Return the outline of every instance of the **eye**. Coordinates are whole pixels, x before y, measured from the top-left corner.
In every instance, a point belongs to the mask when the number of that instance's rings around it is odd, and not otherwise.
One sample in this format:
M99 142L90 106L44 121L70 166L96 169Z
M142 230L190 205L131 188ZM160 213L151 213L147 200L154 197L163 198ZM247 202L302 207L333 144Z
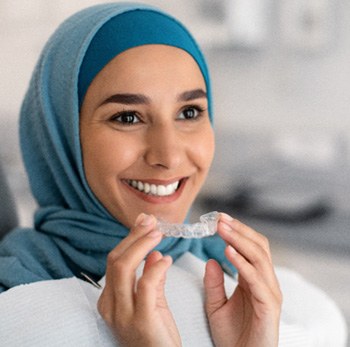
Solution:
M123 125L131 125L139 123L140 121L139 117L137 116L135 112L131 111L124 111L115 115L110 119L113 121L115 121L122 124Z
M200 116L203 111L202 109L197 106L189 106L182 110L177 119L194 120Z

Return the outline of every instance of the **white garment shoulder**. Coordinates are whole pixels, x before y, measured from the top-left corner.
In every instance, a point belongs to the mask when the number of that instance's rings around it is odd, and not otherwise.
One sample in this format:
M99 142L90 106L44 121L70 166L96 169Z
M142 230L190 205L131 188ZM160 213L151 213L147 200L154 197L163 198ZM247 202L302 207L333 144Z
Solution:
M16 287L0 295L0 340L2 345L10 347L83 346L117 346L112 335L97 311L96 304L101 291L88 283L74 278L40 282ZM314 347L344 347L346 343L346 327L344 319L334 302L323 292L307 282L297 274L286 269L276 269L284 295L284 300L280 330L280 347ZM191 254L187 253L177 260L169 270L166 285L166 293L169 305L173 313L185 346L212 346L203 305L204 297L202 281L205 267L205 263ZM238 282L226 275L225 280L227 294L231 294ZM104 286L104 278L99 283Z

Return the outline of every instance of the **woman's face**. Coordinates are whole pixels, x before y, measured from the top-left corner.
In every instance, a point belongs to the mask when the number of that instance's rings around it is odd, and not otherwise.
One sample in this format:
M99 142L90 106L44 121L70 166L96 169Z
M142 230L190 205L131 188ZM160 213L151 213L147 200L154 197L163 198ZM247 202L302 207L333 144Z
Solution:
M183 222L192 203L206 178L214 154L214 137L209 118L205 82L198 66L192 57L181 49L163 45L148 45L130 49L115 57L95 78L89 87L82 106L80 118L80 132L84 169L89 186L99 200L115 218L129 228L133 225L137 216L142 212L153 215L173 223Z

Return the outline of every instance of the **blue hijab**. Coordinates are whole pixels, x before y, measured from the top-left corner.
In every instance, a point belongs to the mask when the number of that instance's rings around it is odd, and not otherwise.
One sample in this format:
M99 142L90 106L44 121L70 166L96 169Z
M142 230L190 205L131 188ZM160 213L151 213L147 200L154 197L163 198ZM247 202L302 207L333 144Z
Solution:
M111 3L91 7L77 13L64 22L53 35L45 46L35 69L21 109L20 120L20 136L22 153L31 188L38 205L34 218L34 228L16 228L0 243L0 292L20 284L44 280L79 276L82 271L97 280L105 274L107 255L130 231L110 215L90 190L84 174L79 136L79 109L89 85L101 69L118 54L129 48L147 44L164 44L184 49L195 59L205 79L211 116L211 97L208 70L201 52L191 35L177 20L152 7L127 3ZM165 238L157 248L175 259L188 251L203 259L214 258L224 265L229 265L223 254L224 242L217 237L196 240Z

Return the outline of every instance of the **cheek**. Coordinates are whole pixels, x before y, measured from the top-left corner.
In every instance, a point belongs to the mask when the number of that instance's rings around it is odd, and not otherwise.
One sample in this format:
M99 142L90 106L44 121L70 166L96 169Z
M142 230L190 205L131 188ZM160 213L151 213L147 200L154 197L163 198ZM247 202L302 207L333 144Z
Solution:
M205 133L198 134L191 142L191 147L192 153L194 160L199 168L206 173L207 173L211 165L214 155L215 149L215 145L214 134L211 126L210 129L206 130Z
M107 134L103 134L100 136L94 136L92 140L87 143L83 150L83 155L85 171L89 182L92 186L95 186L97 180L104 180L109 178L113 179L132 165L138 159L140 150L138 144L125 138L119 134L114 133L111 135Z

